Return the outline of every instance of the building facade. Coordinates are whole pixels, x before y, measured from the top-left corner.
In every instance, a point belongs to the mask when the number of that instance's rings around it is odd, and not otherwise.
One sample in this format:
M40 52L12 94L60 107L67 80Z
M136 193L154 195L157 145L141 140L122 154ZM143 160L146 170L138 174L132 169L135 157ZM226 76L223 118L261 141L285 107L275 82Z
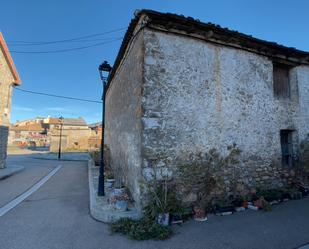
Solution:
M95 124L89 125L90 131L90 137L88 139L88 146L89 150L99 150L101 146L102 136L102 127L101 123L99 123Z
M84 151L88 150L89 146L88 144L88 140L91 135L91 131L83 118L64 118L61 122L61 120L54 118L48 118L44 120L44 124L49 126L48 136L50 137L50 151L55 152L59 150L60 134L62 128L61 143L61 147L63 151ZM62 121L62 125L61 124Z
M49 149L50 140L47 134L48 130L43 124L43 118L36 118L38 119L26 120L18 122L10 126L8 141L8 146L16 146L22 148L33 148L37 149L40 148L44 148Z
M105 138L111 154L111 167L120 169L123 182L129 187L135 200L138 204L142 202L143 196L140 183L151 172L158 169L169 174L181 164L192 160L192 156L215 149L223 156L228 154L228 147L235 146L241 150L240 159L236 168L222 170L223 186L228 196L233 178L237 171L237 187L239 194L245 194L253 188L261 186L271 188L281 187L290 183L295 175L294 163L298 159L299 144L309 136L309 53L261 40L211 24L206 24L194 19L171 14L164 14L152 11L143 10L138 12L129 26L109 79L109 85L106 97Z
M10 120L11 107L12 89L15 85L16 86L20 85L20 79L13 61L5 41L1 32L0 33L0 169L5 167L5 162L7 154L7 145Z

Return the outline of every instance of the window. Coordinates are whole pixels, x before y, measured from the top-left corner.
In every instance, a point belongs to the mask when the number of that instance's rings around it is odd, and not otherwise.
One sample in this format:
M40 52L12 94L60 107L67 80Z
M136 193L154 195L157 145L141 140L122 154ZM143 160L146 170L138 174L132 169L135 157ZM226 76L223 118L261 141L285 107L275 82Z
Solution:
M290 98L290 90L289 73L289 69L291 69L287 66L282 64L274 64L273 67L273 79L274 95L280 98Z
M293 162L292 159L292 154L293 156L292 149L293 148L292 141L292 130L281 130L280 133L281 146L282 154L282 165L286 167L291 167Z

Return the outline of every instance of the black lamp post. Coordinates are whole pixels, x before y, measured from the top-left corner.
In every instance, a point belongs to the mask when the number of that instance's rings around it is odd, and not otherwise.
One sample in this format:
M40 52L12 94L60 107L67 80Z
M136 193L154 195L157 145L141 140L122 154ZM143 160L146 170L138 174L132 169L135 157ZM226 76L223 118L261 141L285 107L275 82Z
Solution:
M100 160L99 178L98 181L98 196L103 196L105 195L104 184L104 139L104 134L105 128L104 130L105 118L105 97L106 93L107 81L109 74L112 68L111 67L106 60L98 68L102 82L103 86L102 101L103 104L102 109L102 134L101 141Z
M60 127L60 135L59 144L58 159L62 158L61 157L61 146L62 138L62 134L63 120L64 119L61 115L61 117L59 117Z

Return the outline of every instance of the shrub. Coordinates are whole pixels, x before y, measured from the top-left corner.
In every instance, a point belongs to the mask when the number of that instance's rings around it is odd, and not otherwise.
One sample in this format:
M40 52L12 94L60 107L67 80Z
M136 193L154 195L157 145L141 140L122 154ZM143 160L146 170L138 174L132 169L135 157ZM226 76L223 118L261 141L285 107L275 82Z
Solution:
M220 154L216 149L212 149L205 153L199 153L195 155L191 155L192 159L190 162L183 164L178 165L177 169L178 171L177 182L180 187L187 193L191 192L197 194L197 200L195 204L202 207L206 207L210 205L214 198L213 193L214 190L222 188L223 184L222 171L226 168L232 168L235 176L232 185L234 185L237 180L235 166L239 163L238 158L241 152L236 146L237 145L228 146L228 155L224 157L220 155Z
M120 233L129 236L129 238L136 240L147 240L151 239L158 240L164 240L168 238L172 235L172 231L170 227L164 226L157 224L152 220L147 218L143 218L139 220L135 220L127 218L123 218L111 224L110 225L110 229L112 233Z
M91 150L90 155L94 162L96 166L100 165L100 151L92 151Z
M283 196L284 192L283 189L258 189L256 194L257 198L264 197L265 200L269 202L270 201L279 200L284 197Z

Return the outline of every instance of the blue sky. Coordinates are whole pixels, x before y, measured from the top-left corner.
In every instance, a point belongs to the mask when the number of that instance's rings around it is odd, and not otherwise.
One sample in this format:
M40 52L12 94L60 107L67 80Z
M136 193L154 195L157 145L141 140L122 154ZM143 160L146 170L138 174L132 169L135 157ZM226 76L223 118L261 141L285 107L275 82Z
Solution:
M95 39L111 39L121 38L124 34L124 30L98 37L94 37L95 41L64 43L36 46L13 46L15 41L50 41L68 39L127 27L135 10L145 8L191 16L205 22L211 22L260 38L303 50L309 51L309 1L303 0L261 0L257 1L241 0L237 1L219 0L214 1L198 0L118 0L111 1L96 0L12 0L1 2L0 29L3 33L10 50L21 51L42 51L73 48L92 44L103 41ZM11 53L22 80L22 88L29 90L96 100L100 100L101 94L101 84L98 74L97 67L104 60L108 60L112 65L117 54L121 40L82 50L63 53L37 54L25 54ZM83 117L89 122L99 121L101 117L101 104L86 103L27 94L14 90L12 109L11 122L46 115L70 117Z

